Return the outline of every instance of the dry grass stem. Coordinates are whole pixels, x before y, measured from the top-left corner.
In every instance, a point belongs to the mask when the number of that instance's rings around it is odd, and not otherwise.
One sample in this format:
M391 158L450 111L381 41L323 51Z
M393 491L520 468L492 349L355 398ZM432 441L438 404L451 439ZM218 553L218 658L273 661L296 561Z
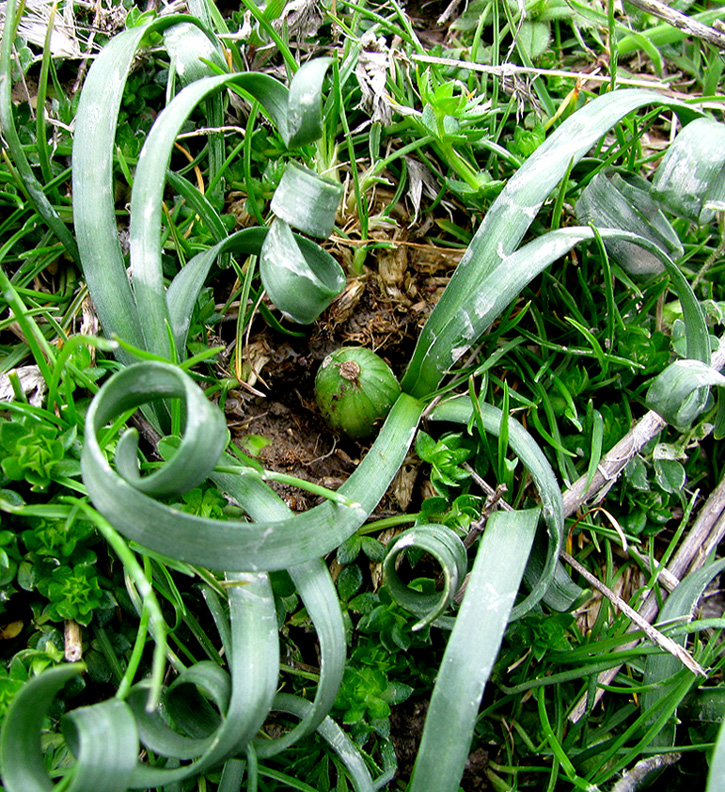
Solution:
M581 575L590 585L601 593L632 621L636 628L642 630L649 639L678 659L691 671L707 678L706 672L683 647L656 629L622 598L600 581L573 557L562 550L561 558Z
M682 30L689 35L711 43L721 50L725 50L725 34L708 26L657 0L629 0L632 4L648 13L663 19L669 24Z

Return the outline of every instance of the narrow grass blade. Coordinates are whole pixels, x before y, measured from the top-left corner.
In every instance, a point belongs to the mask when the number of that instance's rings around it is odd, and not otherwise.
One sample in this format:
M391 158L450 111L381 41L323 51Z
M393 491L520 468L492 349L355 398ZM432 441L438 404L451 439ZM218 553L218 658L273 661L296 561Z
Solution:
M539 509L520 512L497 512L490 517L478 549L464 598L447 645L430 702L420 746L408 792L457 792L465 766L483 692L497 656L526 565L539 518Z
M5 15L2 39L0 50L0 126L14 165L32 202L38 213L61 242L69 255L74 261L79 261L79 251L73 236L47 197L42 186L34 174L26 155L15 125L12 95L12 56L17 24L16 14L18 6L14 0L8 0L4 5Z

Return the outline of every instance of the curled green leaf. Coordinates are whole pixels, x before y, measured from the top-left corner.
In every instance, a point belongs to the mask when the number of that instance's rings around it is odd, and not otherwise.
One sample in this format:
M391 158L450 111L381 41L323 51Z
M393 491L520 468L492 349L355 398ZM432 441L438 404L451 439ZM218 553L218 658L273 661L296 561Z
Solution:
M688 359L676 361L655 378L649 389L646 399L647 406L656 412L666 421L676 427L684 429L690 425L707 406L710 386L725 386L725 376L701 361Z
M289 225L313 237L326 238L332 234L337 211L343 192L341 185L291 161L287 166L272 199L271 206L272 211Z
M93 504L119 532L138 543L164 555L213 569L241 571L275 570L293 567L332 551L354 533L378 503L405 458L424 406L404 394L400 395L370 451L338 492L356 505L348 506L328 501L302 514L267 522L220 521L176 510L150 496L156 489L170 498L183 495L183 486L173 490L177 473L165 473L165 466L140 481L147 482L143 491L109 464L98 438L106 424L135 406L175 396L184 400L198 388L188 375L175 366L159 362L148 362L129 367L109 380L93 400L86 419L85 443L81 463L83 479ZM187 484L208 475L214 456L213 449L224 445L210 433L218 428L225 433L223 416L211 402L183 402L187 420L182 444L169 464L178 465L178 481ZM238 476L235 485L243 508L247 497L253 501L259 485L249 477ZM192 417L191 406L200 411Z
M124 701L113 699L102 703L77 709L63 719L63 729L68 743L77 760L70 783L66 788L70 792L124 792L128 788L138 755L138 736L133 716ZM48 776L41 744L41 737L46 716L54 698L71 679L84 670L84 664L77 663L56 666L31 679L15 696L4 719L0 739L4 789L8 792L49 792L56 787Z
M330 254L318 245L302 237L295 237L287 223L277 218L273 223L262 246L259 267L263 284L273 303L284 315L301 324L309 324L315 321L319 316L343 290L346 280L341 266Z
M462 583L467 570L467 553L462 541L450 528L435 524L427 524L414 527L398 535L389 547L383 565L383 572L386 583L392 596L399 604L421 618L411 629L417 630L433 622L452 604L454 596ZM402 581L396 568L402 553L411 548L428 553L439 563L443 577L443 586L440 592L426 593L413 589Z
M591 223L600 228L616 228L639 234L658 246L673 259L683 255L683 248L673 228L651 196L649 182L633 173L608 169L597 174L585 188L575 208L578 220L584 224ZM611 240L605 244L611 255L624 270L636 277L646 277L663 272L665 268L662 262L640 246L627 241Z
M517 512L497 512L490 517L476 555L464 598L449 639L431 699L419 750L409 788L410 792L457 792L465 766L482 696L500 647L532 545L539 516L539 509Z
M654 197L673 212L695 223L707 223L714 217L715 209L707 206L712 197L719 203L722 198L722 189L725 176L725 125L710 118L700 118L693 121L682 129L666 152L654 178L652 192Z

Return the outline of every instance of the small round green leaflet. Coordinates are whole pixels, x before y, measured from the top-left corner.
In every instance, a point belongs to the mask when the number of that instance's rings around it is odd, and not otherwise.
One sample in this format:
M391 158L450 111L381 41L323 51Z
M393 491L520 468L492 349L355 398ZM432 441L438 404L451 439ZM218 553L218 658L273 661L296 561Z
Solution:
M383 563L383 573L392 597L404 607L421 618L411 629L417 630L429 624L436 624L439 616L451 605L467 571L467 553L462 541L451 529L435 524L426 524L409 529L398 535L389 547ZM430 554L440 565L444 580L443 589L439 592L428 594L415 590L402 581L396 569L397 562L405 551L411 548ZM451 627L451 623L447 622L442 626Z

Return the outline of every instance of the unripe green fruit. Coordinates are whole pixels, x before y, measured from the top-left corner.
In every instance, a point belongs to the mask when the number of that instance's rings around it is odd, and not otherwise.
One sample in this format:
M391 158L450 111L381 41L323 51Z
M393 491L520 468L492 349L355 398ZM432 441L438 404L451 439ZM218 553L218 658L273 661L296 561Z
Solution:
M315 388L317 403L324 418L330 427L357 439L369 436L375 424L386 417L401 391L399 383L389 366L377 355L368 349L360 347L345 347L325 357L316 377Z

